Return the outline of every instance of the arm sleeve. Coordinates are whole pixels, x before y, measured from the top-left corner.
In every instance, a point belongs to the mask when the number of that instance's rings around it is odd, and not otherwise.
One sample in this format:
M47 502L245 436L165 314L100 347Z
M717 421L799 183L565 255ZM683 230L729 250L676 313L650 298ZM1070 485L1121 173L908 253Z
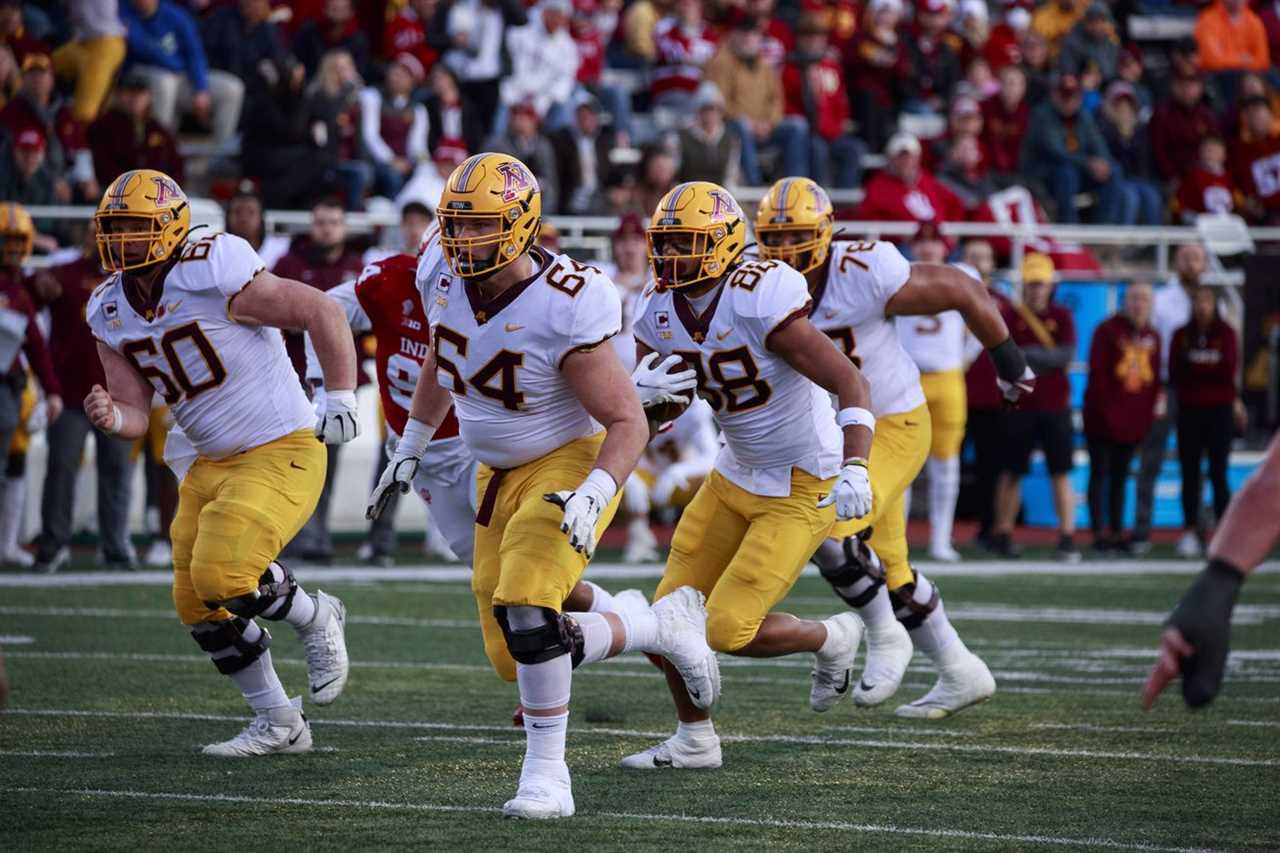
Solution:
M562 365L565 358L574 351L593 348L619 333L621 329L621 302L616 289L607 278L595 271L589 271L587 281L572 300L568 310L553 318L552 327L562 338L559 348L557 364Z
M221 232L212 239L209 252L205 261L210 265L211 279L219 291L228 298L235 296L261 272L265 270L265 264L248 242L237 236Z
M380 136L380 94L371 87L363 90L360 95L361 129L361 137L366 150L373 159L380 163L389 163L395 154Z
M870 252L869 261L871 282L879 304L884 305L907 283L911 274L911 265L894 244L887 241L876 242L874 249Z
M746 321L755 328L755 332L766 348L771 335L793 320L807 312L810 299L806 280L803 275L784 263L767 273L752 292L730 287L722 298L735 299L735 306Z

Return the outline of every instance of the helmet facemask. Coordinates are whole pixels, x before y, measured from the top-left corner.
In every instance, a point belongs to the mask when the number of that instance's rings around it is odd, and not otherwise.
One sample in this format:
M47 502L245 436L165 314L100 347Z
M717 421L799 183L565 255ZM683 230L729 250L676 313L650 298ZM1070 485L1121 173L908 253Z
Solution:
M168 210L149 215L128 211L115 212L99 212L96 217L98 227L96 241L102 266L106 270L116 272L139 270L168 259L173 250L165 247L165 229L172 221L172 215Z
M454 273L466 279L482 280L516 260L536 238L540 220L523 234L517 228L523 212L523 205L514 205L501 212L440 208L437 212L440 226L440 244L447 263ZM472 236L461 233L487 223L493 224L493 230ZM488 247L494 247L492 252L483 252Z
M714 255L716 244L732 231L733 225L725 225L709 230L694 229L677 225L650 227L646 233L649 260L655 280L662 288L685 289L720 278L729 270L716 261ZM673 247L680 251L669 252ZM677 241L681 246L672 246Z
M764 259L782 261L803 274L821 266L828 256L831 239L831 227L829 223L824 226L797 225L757 226L760 254Z

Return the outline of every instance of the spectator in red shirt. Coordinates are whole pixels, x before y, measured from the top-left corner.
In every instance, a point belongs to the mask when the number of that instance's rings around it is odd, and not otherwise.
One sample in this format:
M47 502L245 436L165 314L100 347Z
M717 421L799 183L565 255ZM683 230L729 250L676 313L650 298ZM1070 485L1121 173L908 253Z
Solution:
M1253 96L1244 100L1241 106L1244 127L1232 150L1231 159L1236 183L1244 195L1244 210L1250 220L1256 223L1269 225L1280 222L1280 130L1274 118L1271 105L1266 97Z
M903 14L902 0L870 0L863 29L849 42L843 57L846 80L857 82L849 89L850 105L860 138L874 150L882 147L896 119L897 106L903 95L910 72L905 43L897 30Z
M784 62L793 49L796 42L791 27L776 15L776 0L745 0L742 7L742 14L754 18L758 23L762 37L761 58L775 68L781 68Z
M1020 65L1010 64L1001 68L999 73L1000 89L999 94L983 102L983 143L988 156L988 166L994 178L1003 185L1024 183L1020 170L1021 149L1028 125L1030 111L1026 99L1026 75Z
M983 57L995 73L1008 65L1019 65L1022 61L1022 52L1021 43L1030 26L1030 15L1026 8L1016 5L1007 9L1004 15L1004 20L993 27L983 49Z
M93 156L95 173L109 181L126 171L137 168L156 169L169 175L180 184L184 181L184 162L178 153L173 134L151 116L151 90L146 77L130 71L123 74L116 87L113 105L99 116L88 128L86 135Z
M1175 72L1171 85L1171 97L1156 107L1150 123L1150 135L1155 143L1153 152L1158 171L1168 182L1180 177L1188 163L1195 162L1200 141L1218 130L1218 117L1205 101L1204 83L1199 72L1183 70Z
M890 139L885 151L888 162L885 168L868 182L865 195L858 212L858 219L870 221L910 221L919 222L964 220L964 206L960 199L921 166L921 145L914 135L899 132Z
M952 20L954 0L917 0L916 16L909 28L906 43L907 59L911 73L908 79L908 93L904 108L910 111L926 111L941 114L946 112L946 103L962 75L960 60L961 40L950 28Z
M676 114L688 114L703 75L703 68L716 52L717 40L715 32L704 20L701 0L675 0L672 16L660 20L654 30L656 57L651 73L650 93L654 107L669 110Z
M823 185L839 188L860 187L862 175L861 161L866 152L865 146L853 135L842 65L837 54L829 45L824 18L808 13L798 24L796 46L783 70L782 78L787 116L805 120L812 131L810 145L810 167L806 173Z
M1027 254L1022 267L1023 301L1004 313L1013 341L1019 344L1037 378L1033 392L1022 400L1018 409L1008 414L1002 479L998 487L993 551L1007 557L1018 554L1010 539L1021 502L1021 481L1029 470L1031 453L1038 446L1043 450L1052 485L1053 500L1059 523L1058 555L1066 562L1077 562L1081 557L1073 539L1075 527L1075 498L1069 476L1072 470L1073 436L1067 370L1076 350L1076 335L1071 310L1052 301L1055 269L1048 255Z
M55 84L50 56L44 52L31 52L21 62L21 77L18 91L0 111L0 130L5 130L15 139L24 129L38 130L45 140L47 165L54 182L54 191L58 204L72 201L72 183L79 198L97 200L98 186L94 179L91 157L84 143L82 126L74 120L70 111L55 98Z
M1204 213L1226 214L1234 212L1240 195L1227 168L1227 150L1224 141L1219 136L1208 136L1201 142L1198 161L1180 180L1174 202L1175 216L1186 224L1193 224L1197 215Z
M1125 290L1123 310L1095 328L1090 348L1088 381L1084 402L1084 427L1090 459L1088 497L1094 552L1118 551L1127 552L1129 544L1122 534L1125 490L1134 453L1150 429L1159 392L1159 334L1151 325L1153 291L1147 282L1134 282Z
M1237 389L1238 343L1236 332L1219 316L1217 291L1213 287L1201 285L1192 295L1192 321L1174 333L1169 353L1169 376L1178 396L1177 433L1182 485L1182 505L1185 531L1178 551L1185 556L1198 556L1204 537L1201 522L1203 484L1201 466L1206 454L1213 491L1214 518L1220 520L1230 499L1227 476L1231 440L1237 429L1244 427L1244 412Z
M435 20L440 0L412 0L387 24L383 34L382 45L383 58L390 60L402 53L412 53L429 73L439 58L441 51L449 44L441 21Z

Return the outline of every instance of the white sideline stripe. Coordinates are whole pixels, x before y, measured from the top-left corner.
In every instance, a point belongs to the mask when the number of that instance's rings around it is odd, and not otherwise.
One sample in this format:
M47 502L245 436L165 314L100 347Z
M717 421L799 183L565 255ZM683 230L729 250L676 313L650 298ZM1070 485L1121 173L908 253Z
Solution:
M721 741L744 743L777 743L798 745L841 746L987 754L994 753L1028 756L1044 756L1240 766L1280 766L1280 760L1209 756L1169 755L1150 753L969 744L876 740L797 735L721 735ZM245 717L174 712L126 712L56 709L10 709L7 714L26 716L100 717L105 718L203 720L246 722ZM421 721L314 719L311 724L366 728L418 729L457 731L511 732L514 728L507 725L467 724ZM633 738L668 738L670 732L594 727L574 729L576 735L604 735Z
M1257 727L1280 728L1280 721L1244 720L1237 720L1233 719L1228 721L1228 725L1240 726Z
M452 736L416 736L412 740L423 742L440 742L510 746L515 745L521 745L523 741L513 737L504 739L497 738ZM523 739L523 731L512 727L512 733L520 735Z
M11 645L30 645L35 643L35 638L30 636L22 635L0 635L0 646Z
M1065 564L1054 561L976 561L947 564L921 562L930 576L944 577L1064 576L1073 577L1104 576L1110 578L1152 575L1195 575L1204 567L1201 561L1152 560L1127 562L1120 566L1113 562L1088 562ZM450 582L471 581L471 569L455 565L425 563L415 567L376 568L352 564L318 567L302 565L293 568L299 578L308 583L386 581ZM0 574L0 587L128 586L169 585L172 581L172 571L77 571L49 575L30 572ZM663 564L591 563L585 575L592 580L623 580L657 578L662 574ZM1280 571L1280 560L1260 564L1255 574ZM801 574L806 577L820 577L815 567L809 565Z
M1113 726L1085 723L1078 724L1062 723L1033 723L1029 728L1047 730L1064 730L1094 732L1123 733L1160 733L1167 734L1177 732L1175 728L1152 726L1154 727L1130 726Z
M24 750L0 750L0 757L10 756L15 757L42 757L65 758L101 758L114 757L116 752L90 752L68 751Z
M598 812L596 817L650 823L658 821L691 824L746 826L768 829L812 830L890 834L1063 846L1077 846L1105 849L1151 851L1162 853L1207 853L1208 848L1171 847L1094 837L1076 838L1058 836L1005 834L949 829L934 829L840 822L791 820L760 818L612 812ZM309 806L453 813L497 814L498 808L483 806L303 798L271 798L215 794L92 789L53 789L29 787L8 787L0 790L10 793L60 794L90 797L146 799L247 804Z

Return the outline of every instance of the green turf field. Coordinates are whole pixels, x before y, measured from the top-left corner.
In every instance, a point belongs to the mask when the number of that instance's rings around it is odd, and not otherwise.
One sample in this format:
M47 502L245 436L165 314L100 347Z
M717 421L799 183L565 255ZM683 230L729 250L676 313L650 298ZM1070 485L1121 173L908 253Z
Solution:
M856 712L849 704L818 716L807 707L809 660L723 661L724 695L716 716L726 763L721 771L622 771L617 759L671 733L673 724L663 682L638 655L576 672L569 750L578 816L541 825L504 821L496 811L514 791L524 737L509 724L516 691L490 674L480 646L471 593L461 576L384 580L301 571L303 583L341 596L348 606L352 677L345 693L332 707L308 709L318 750L309 755L238 762L201 757L199 745L233 736L245 722L246 706L171 616L168 589L158 582L37 587L0 584L0 635L12 683L11 712L0 717L0 850L346 850L413 847L434 850L784 850L1280 849L1280 572L1262 573L1247 584L1237 615L1232 666L1224 696L1206 712L1189 716L1175 694L1145 715L1136 700L1161 618L1190 578L1131 561L1098 568L1115 574L1000 574L939 577L940 586L962 636L988 661L1001 687L992 702L940 724L898 721L892 707ZM277 626L273 654L287 689L306 690L300 644L287 626ZM786 605L799 615L828 616L838 605L819 578L803 578ZM933 673L919 654L897 698L914 699L932 685ZM599 580L608 589L656 586L652 578Z

